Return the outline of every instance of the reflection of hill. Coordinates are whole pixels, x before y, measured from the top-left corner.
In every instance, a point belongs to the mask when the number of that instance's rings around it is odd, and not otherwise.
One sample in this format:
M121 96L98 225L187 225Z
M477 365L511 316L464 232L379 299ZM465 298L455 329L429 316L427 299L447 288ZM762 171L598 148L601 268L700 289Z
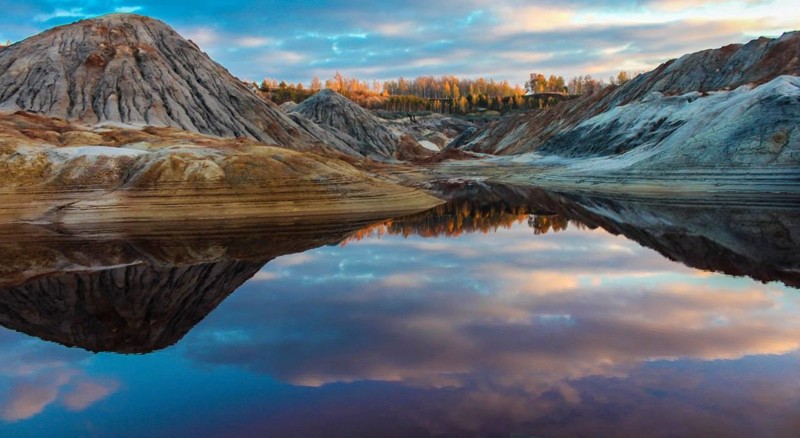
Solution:
M37 227L14 227L0 230L0 325L68 346L76 346L93 351L110 351L128 353L143 353L167 347L180 339L229 295L273 258L327 244L335 244L355 230L366 225L364 220L334 224L316 223L293 224L289 223L239 227L217 224L201 229L182 228L182 224L172 229L109 231L93 230L90 235L61 234Z
M535 200L544 208L592 228L601 227L614 234L621 234L674 260L694 268L721 272L733 275L745 275L761 281L781 281L788 285L800 288L800 204L796 198L787 198L783 204L762 203L757 200L728 198L724 201L671 202L665 199L608 197L546 193L540 190L509 187L496 188L485 185L483 189L498 193L506 193L512 205L522 199Z
M781 281L789 286L800 287L800 205L794 200L787 200L786 206L764 207L749 205L746 200L739 204L713 205L673 205L660 200L630 200L564 195L559 198L564 204L564 214L593 226L599 226L614 234L621 234L647 247L654 249L666 257L694 268L721 272L736 276L745 275L761 281Z
M537 189L480 183L459 183L455 187L444 184L439 194L450 202L433 210L382 224L358 232L351 239L358 239L372 234L419 235L424 237L453 236L473 232L489 232L526 220L536 234L566 230L568 226L593 228L600 227L614 234L621 234L674 260L694 268L722 272L732 275L746 275L761 281L780 281L793 286L800 286L800 205L797 200L787 199L785 205L759 205L748 200L717 202L675 203L660 199L613 198L552 193Z

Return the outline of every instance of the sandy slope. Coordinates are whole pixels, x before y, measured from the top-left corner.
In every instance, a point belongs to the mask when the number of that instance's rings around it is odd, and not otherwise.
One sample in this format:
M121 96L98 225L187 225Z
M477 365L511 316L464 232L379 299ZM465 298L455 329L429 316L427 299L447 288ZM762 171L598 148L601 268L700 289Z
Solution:
M221 139L169 128L146 128L141 130L121 128L82 128L61 120L21 113L0 116L0 196L4 206L0 211L0 221L27 221L69 223L93 223L114 221L203 220L248 217L252 219L286 216L383 217L417 211L436 205L439 201L419 191L376 179L337 159L266 145L246 139Z

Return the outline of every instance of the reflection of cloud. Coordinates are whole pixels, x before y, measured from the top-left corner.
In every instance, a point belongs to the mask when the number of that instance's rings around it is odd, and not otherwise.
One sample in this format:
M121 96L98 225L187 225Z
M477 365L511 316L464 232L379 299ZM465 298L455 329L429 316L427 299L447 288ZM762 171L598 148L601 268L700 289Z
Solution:
M65 394L63 398L63 404L69 409L73 411L81 411L85 409L96 402L106 398L117 390L119 386L118 382L110 380L108 381L97 381L85 380L76 383L70 392Z
M683 358L706 360L734 359L756 354L781 354L800 348L800 316L782 304L787 299L779 285L760 285L748 279L733 279L714 274L704 277L637 244L600 231L576 231L534 236L526 226L520 225L491 236L469 235L454 239L437 239L420 252L420 239L391 237L354 243L344 248L315 250L291 262L292 275L275 279L264 291L254 282L247 284L225 304L236 307L236 315L214 314L186 339L193 358L204 362L241 365L296 384L318 386L328 383L373 380L402 382L427 387L463 387L480 376L490 384L521 388L538 395L558 386L566 398L576 398L564 382L589 376L622 376L650 361ZM244 333L232 343L212 334L221 331ZM379 281L361 281L365 274ZM324 288L314 278L325 278Z
M548 271L544 270L532 271L528 271L521 269L510 269L498 264L488 264L480 267L480 273L478 274L484 278L501 278L502 289L497 292L502 293L510 291L523 293L542 294L561 291L565 291L577 289L579 285L577 276L558 271Z
M312 260L314 256L308 252L304 252L306 253L301 253L288 255L279 257L269 263L271 267L288 267L305 264Z
M114 393L119 388L119 383L113 380L96 380L85 377L74 371L65 369L31 378L18 378L0 409L0 416L7 421L17 421L32 417L40 413L48 406L59 400L67 409L74 411L81 411Z
M57 399L59 390L62 386L68 382L71 377L66 373L56 373L58 374L45 376L31 381L14 385L0 411L3 419L9 421L16 421L32 417L43 411L45 407L53 402Z
M382 280L382 284L387 287L402 288L413 288L422 286L428 281L417 273L399 273L397 274L392 274L387 276Z
M277 279L281 277L281 273L266 271L260 271L251 277L251 281L269 281Z
M26 339L21 341L18 335L5 331L0 331L0 378L9 380L12 388L0 398L0 418L7 421L17 421L27 419L37 415L55 403L59 403L71 410L80 411L109 396L118 389L119 383L112 379L100 379L88 376L78 370L75 364L89 357L90 353L81 350L69 349L53 344L37 342L33 344Z

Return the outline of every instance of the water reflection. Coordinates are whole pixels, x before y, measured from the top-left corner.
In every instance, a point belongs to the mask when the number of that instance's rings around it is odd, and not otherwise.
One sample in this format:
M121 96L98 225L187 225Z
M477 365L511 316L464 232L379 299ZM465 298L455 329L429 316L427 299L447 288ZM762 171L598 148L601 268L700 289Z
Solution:
M310 220L252 224L208 223L188 228L183 224L160 224L157 228L128 226L121 229L57 230L31 225L16 225L0 229L0 267L0 325L68 346L76 346L92 351L111 351L123 353L146 353L174 344L239 286L254 275L272 258L334 243L370 222L359 220L331 223Z
M39 337L92 350L146 352L177 344L146 356L96 355L0 331L0 402L1 432L32 436L48 423L71 435L127 433L131 435L300 436L709 436L795 435L800 428L796 409L800 404L800 297L792 286L798 284L798 213L792 208L701 207L634 200L593 198L509 188L491 188L478 184L453 194L453 202L428 213L374 224L274 224L267 228L225 226L201 233L185 230L29 230L4 233L4 274L0 284L0 323ZM772 282L766 284L712 272L723 271Z
M557 227L561 231L536 234L538 221L513 207L501 212L496 205L464 206L443 207L436 217L422 215L377 225L349 240L343 248L329 248L273 261L262 270L263 280L246 284L228 303L230 312L215 313L187 337L184 354L197 363L245 369L299 386L314 388L303 405L287 407L278 415L257 418L237 417L238 432L275 431L279 434L353 436L376 434L392 436L507 436L684 435L750 436L768 431L781 435L797 430L796 407L800 401L798 357L800 321L796 291L776 283L766 284L691 269L674 263L628 239L586 226ZM547 206L544 217L555 218L553 206ZM430 239L457 234L459 239ZM488 234L463 232L496 229Z
M488 232L525 220L537 235L565 230L568 226L591 229L600 228L615 235L622 235L656 251L668 258L698 269L721 272L731 275L745 275L761 281L781 281L788 285L800 288L800 198L788 196L779 203L754 200L726 200L710 204L654 198L610 197L555 193L537 189L475 182L464 185L438 187L451 202L429 212L375 226L358 232L363 235L381 235L385 233L407 236L414 234L426 237L457 236L464 232Z

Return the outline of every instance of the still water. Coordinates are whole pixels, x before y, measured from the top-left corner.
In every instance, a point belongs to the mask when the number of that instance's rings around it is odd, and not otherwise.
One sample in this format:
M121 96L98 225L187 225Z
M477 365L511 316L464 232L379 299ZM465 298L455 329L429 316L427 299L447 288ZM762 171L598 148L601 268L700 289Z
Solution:
M4 230L0 298L0 360L0 436L386 436L501 436L796 436L800 431L800 267L797 247L800 213L786 208L676 206L515 192L482 202L464 198L430 212L380 223L289 223L198 232L93 230Z

